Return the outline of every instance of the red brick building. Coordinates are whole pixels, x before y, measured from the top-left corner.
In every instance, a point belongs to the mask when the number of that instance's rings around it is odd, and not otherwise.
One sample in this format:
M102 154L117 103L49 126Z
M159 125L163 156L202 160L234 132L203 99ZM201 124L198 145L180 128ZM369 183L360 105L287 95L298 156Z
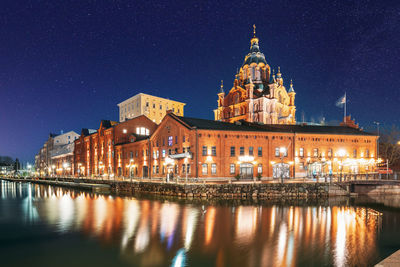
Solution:
M246 122L231 123L177 116L169 112L158 126L143 115L116 125L103 120L98 131L88 135L82 132L81 138L75 142L75 166L80 166L81 171L76 170L76 175L94 176L103 175L121 177L137 177L160 178L173 177L206 178L232 178L251 179L257 177L306 177L304 176L344 173L355 173L359 174L373 171L376 157L376 145L377 137L354 127L340 126L280 125L268 125Z
M98 131L90 131L83 128L80 138L75 141L75 151L74 156L75 176L85 176L92 177L105 176L109 177L120 176L124 174L121 163L126 155L122 154L121 146L135 142L135 146L138 140L148 139L150 134L156 129L157 125L145 116L140 116L120 123L107 120L102 120Z

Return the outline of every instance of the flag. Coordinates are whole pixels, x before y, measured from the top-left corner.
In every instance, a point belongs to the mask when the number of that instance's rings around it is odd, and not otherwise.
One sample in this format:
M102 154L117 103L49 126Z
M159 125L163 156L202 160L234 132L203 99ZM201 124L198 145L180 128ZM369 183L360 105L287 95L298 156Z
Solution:
M343 107L343 106L346 102L346 93L345 95L337 100L336 105L338 107Z

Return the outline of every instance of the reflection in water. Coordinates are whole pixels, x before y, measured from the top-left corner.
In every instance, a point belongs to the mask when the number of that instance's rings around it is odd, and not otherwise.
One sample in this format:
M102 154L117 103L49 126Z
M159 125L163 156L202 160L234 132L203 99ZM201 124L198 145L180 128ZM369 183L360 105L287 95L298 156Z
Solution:
M1 182L1 199L23 199L22 204L23 223L43 223L61 234L66 234L73 231L82 233L86 236L93 236L113 247L119 247L122 261L131 264L145 266L163 266L167 263L173 266L184 266L188 262L194 263L198 259L204 264L219 266L278 266L317 265L322 264L339 266L360 265L365 266L376 262L379 255L377 244L380 228L382 213L370 208L341 205L331 206L286 206L280 205L258 206L209 206L203 210L200 206L179 204L172 202L166 202L114 197L45 186Z

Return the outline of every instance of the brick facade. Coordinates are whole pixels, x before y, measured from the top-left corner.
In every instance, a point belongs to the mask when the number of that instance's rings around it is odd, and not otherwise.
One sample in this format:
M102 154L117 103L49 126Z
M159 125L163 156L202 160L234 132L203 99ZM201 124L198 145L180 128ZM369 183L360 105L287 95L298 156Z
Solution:
M286 166L290 177L302 177L315 175L346 173L364 173L373 171L376 157L376 143L377 137L354 128L342 126L331 127L327 126L314 126L288 125L280 127L276 126L264 126L250 123L236 124L180 117L169 112L158 126L144 116L105 128L101 125L98 131L94 134L83 136L75 142L75 166L86 166L85 176L100 176L164 178L168 177L208 178L212 177L219 178L237 177L251 179L258 177L277 177L280 170L279 166ZM148 130L148 135L139 135L142 127Z

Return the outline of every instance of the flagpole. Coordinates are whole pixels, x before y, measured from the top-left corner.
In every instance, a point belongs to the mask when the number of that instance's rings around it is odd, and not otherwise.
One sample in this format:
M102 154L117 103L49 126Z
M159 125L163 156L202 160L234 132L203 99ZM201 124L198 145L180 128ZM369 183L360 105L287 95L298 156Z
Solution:
M346 123L346 112L347 98L346 91L345 93L345 97L344 95L345 100L344 107L344 118L343 122Z

